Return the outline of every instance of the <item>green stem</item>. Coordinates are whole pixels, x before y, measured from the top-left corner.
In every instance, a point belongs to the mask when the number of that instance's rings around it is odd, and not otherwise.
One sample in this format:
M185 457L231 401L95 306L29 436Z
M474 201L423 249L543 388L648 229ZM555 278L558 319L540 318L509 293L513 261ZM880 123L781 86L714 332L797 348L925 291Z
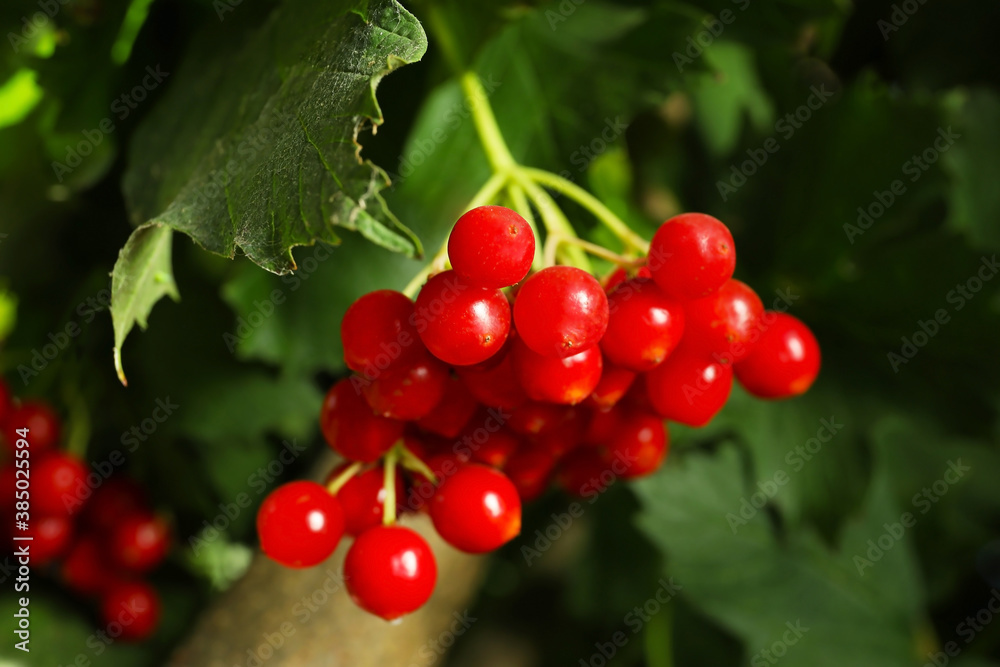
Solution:
M477 74L471 69L461 75L461 85L470 107L474 122L481 142L488 159L495 172L507 172L518 167L504 140L491 107L488 100L488 96Z
M521 169L526 177L541 185L566 195L588 210L618 238L627 246L643 253L648 253L649 243L636 233L602 202L580 186L556 174L540 169L525 167Z
M534 258L532 264L532 269L539 270L544 267L542 251L542 241L531 206L522 187L515 183L509 183L507 189L509 195L515 209L528 223L531 228L536 240Z
M358 473L363 464L360 462L355 462L350 465L339 475L328 484L326 488L332 495L336 495L345 484Z
M383 525L390 526L394 524L396 520L396 482L395 478L396 472L396 467L402 445L402 440L390 449L384 458L384 476L383 481L385 493L385 497L383 503Z
M405 468L419 474L428 479L431 483L436 485L438 481L437 477L433 471L418 457L407 449L404 445L399 445L400 464Z
M548 234L563 237L576 238L575 231L561 210L552 198L532 180L525 175L527 170L519 169L514 171L513 178L525 191L528 197L539 211ZM564 262L592 273L589 259L583 251L577 247L564 248L560 257Z
M577 246L592 255L599 257L619 266L629 268L640 266L647 261L643 258L634 258L625 256L607 249L597 244L575 237L568 237L556 235L552 235L549 240L555 245L566 244Z

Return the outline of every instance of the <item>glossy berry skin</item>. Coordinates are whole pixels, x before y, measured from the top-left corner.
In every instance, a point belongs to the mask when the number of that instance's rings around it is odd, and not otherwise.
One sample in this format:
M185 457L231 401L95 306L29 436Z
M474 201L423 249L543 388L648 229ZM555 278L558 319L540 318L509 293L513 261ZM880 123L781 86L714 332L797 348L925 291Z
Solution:
M516 433L523 435L536 435L544 433L557 428L573 417L573 409L569 407L555 404L531 401L513 410L507 422L508 427Z
M164 560L170 548L170 530L165 521L151 513L139 512L125 518L111 533L108 547L111 558L121 567L133 572L141 573L150 571Z
M620 285L630 278L629 274L624 268L619 267L601 281L605 290L609 295ZM643 265L634 270L634 277L640 279L651 279L652 275L647 265Z
M257 515L257 529L262 548L266 555L286 567L301 568L313 566L327 559L334 551L344 533L345 523L340 503L323 486L311 481L295 481L276 488L265 499Z
M662 224L651 241L648 264L653 279L666 294L677 299L697 299L713 293L732 277L736 262L735 246L730 231L722 222L711 216L699 213L687 213L673 217Z
M127 517L145 508L147 502L145 493L140 485L130 478L117 475L104 481L95 491L82 510L82 522L94 531L101 533L110 532Z
M55 515L68 516L81 506L85 497L85 492L90 492L86 485L88 470L84 463L73 455L58 451L49 453L36 460L31 469L31 508L35 515Z
M492 359L480 365L456 368L456 373L471 395L483 405L508 409L514 409L525 403L529 399L514 374L512 351L513 341L509 338L507 344L496 356L500 358L494 364Z
M344 573L347 589L354 602L363 609L386 620L393 620L419 609L431 597L437 578L437 566L431 549L422 537L410 529L396 525L375 527L361 534L354 542L348 552L344 564Z
M467 212L459 218L451 232L448 242L448 254L452 267L459 276L470 284L490 288L500 288L513 285L524 279L531 267L535 249L535 237L529 225L516 211L500 206L480 206Z
M546 489L556 463L555 459L548 452L529 446L523 446L510 457L502 470L515 486L523 503L537 499Z
M586 402L586 406L600 409L606 409L615 405L628 391L638 376L636 372L611 364L605 358L601 377L597 385Z
M39 401L27 401L18 406L11 407L3 424L3 430L7 448L11 451L15 450L15 442L22 437L17 431L25 428L29 429L27 438L33 456L53 449L58 443L60 435L60 423L58 417L48 405Z
M729 280L717 291L708 297L686 302L685 346L706 355L710 355L717 361L726 364L741 361L751 350L759 336L760 320L764 311L762 301L752 288L737 280Z
M414 359L399 363L377 375L374 380L362 383L362 391L368 404L375 413L383 417L401 420L416 420L428 414L442 400L449 377L448 367L427 352L423 352Z
M430 278L420 291L416 301L416 325L422 341L434 356L449 364L459 366L477 364L490 358L502 348L510 329L511 320L510 305L503 293L497 289L472 286L459 277L454 271L444 271Z
M603 360L600 350L597 346L592 346L574 355L562 358L542 355L517 341L513 353L513 360L515 375L528 396L533 400L568 405L574 405L586 399L595 389L600 381L603 367Z
M99 539L92 535L85 535L71 546L60 568L61 580L72 590L83 595L95 595L108 590L121 579L114 571L114 565L110 563Z
M155 590L146 583L138 581L121 582L107 592L101 603L101 612L102 622L109 635L116 636L120 627L120 638L132 641L139 641L150 637L156 630L160 617L160 602Z
M378 290L363 295L348 308L341 323L341 340L343 345L345 363L350 369L370 377L408 360L424 349L415 326L414 303L402 293L391 290Z
M669 441L667 431L661 418L653 414L631 412L623 418L619 429L611 439L607 448L606 458L613 463L618 460L618 466L612 469L623 479L633 479L650 474L659 468L667 454Z
M510 458L522 444L522 439L512 431L505 428L493 432L489 432L485 442L480 443L475 429L467 429L471 441L472 455L472 460L501 470Z
M701 356L677 352L659 366L646 374L646 388L649 401L657 413L664 418L691 426L704 426L722 408L729 396L732 385L732 367Z
M355 537L365 531L382 523L386 495L384 485L384 468L380 465L365 471L361 472L350 479L340 488L336 495L343 512L346 533ZM405 500L405 491L402 478L397 474L395 478L397 504ZM346 464L335 469L327 479L327 484L342 473L347 466Z
M12 549L16 549L26 544L30 544L31 563L32 567L43 567L64 554L70 545L73 529L72 524L65 514L48 516L31 516L28 531L16 531L15 536L29 536L33 538L30 542L20 541L11 541Z
M360 393L364 381L354 378L361 386L354 387L351 379L344 379L334 385L326 396L321 410L320 425L325 438L330 447L349 460L371 462L382 456L403 434L403 422L382 417L375 414Z
M761 321L763 333L748 356L734 366L735 375L744 388L753 395L762 398L784 398L804 393L812 384L820 371L821 357L819 344L809 328L800 320L789 314L766 311Z
M610 317L607 330L600 343L601 350L610 361L624 368L637 372L648 371L663 361L678 345L684 332L684 310L679 302L671 300L649 279L631 279L618 286L609 296Z
M478 405L475 398L460 380L450 377L446 382L442 398L438 401L434 408L416 422L419 427L434 434L449 438L455 438L470 420L476 412Z
M604 334L608 324L608 299L601 285L593 276L578 268L566 266L552 266L531 275L518 291L514 306L514 319L520 339L537 354L560 358L574 355L596 345Z
M436 529L443 539L456 548L467 553L486 553L498 548L518 535L521 528L521 504L516 487L504 474L492 468L479 464L468 464L439 486L429 508L431 518Z

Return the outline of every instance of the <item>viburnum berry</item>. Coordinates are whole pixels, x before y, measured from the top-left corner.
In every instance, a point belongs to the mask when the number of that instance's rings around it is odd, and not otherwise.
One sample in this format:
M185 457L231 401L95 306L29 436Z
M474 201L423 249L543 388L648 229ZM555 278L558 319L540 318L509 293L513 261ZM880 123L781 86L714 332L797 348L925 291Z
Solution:
M422 537L410 529L396 525L374 527L358 536L348 551L344 564L344 575L348 592L356 604L367 611L388 620L393 620L417 610L428 600L433 591L437 578L437 566L431 549Z
M574 405L586 399L596 388L601 378L603 360L599 347L593 346L568 357L556 357L541 355L517 340L513 353L513 360L515 375L529 397L534 400L560 404Z
M160 602L155 590L148 584L138 581L129 581L115 585L104 597L101 604L102 621L109 635L118 636L126 640L139 641L147 638L155 632L160 618Z
M454 271L469 284L490 288L501 288L516 284L526 276L531 267L535 249L535 237L529 225L516 211L500 206L480 206L467 212L459 218L451 232L448 241L448 255Z
M749 353L759 336L760 319L764 311L761 299L748 285L737 280L729 280L710 296L690 301L685 304L685 346L706 355L710 355L721 363L728 364L739 361Z
M622 419L620 428L609 442L606 456L609 461L620 463L618 468L612 468L622 479L633 479L647 475L659 468L667 454L669 439L667 431L662 419L656 415L632 412Z
M586 425L579 412L574 411L572 417L555 429L548 430L540 434L527 437L529 445L540 451L544 451L557 460L581 444Z
M529 399L514 374L512 351L514 341L509 338L503 349L494 357L481 364L473 366L456 367L456 373L471 395L481 403L488 406L509 409L517 408Z
M600 409L606 409L616 404L628 391L636 379L638 373L610 363L605 359L603 363L603 369L599 382L587 400L586 405Z
M621 426L624 411L621 406L616 405L611 408L592 410L582 436L582 445L602 445L608 443Z
M22 437L17 430L28 429L27 442L28 440L33 456L51 450L58 444L60 433L60 424L58 416L47 404L39 401L26 401L20 405L10 408L3 424L4 434L8 450L14 451L16 441Z
M416 302L416 325L423 342L433 355L449 364L459 366L476 364L488 359L500 350L507 338L511 322L510 304L499 289L478 287L468 284L453 271L444 271L430 278L419 293Z
M567 406L535 401L531 401L511 411L507 424L510 429L522 435L537 435L559 427L571 418L573 414L573 409Z
M503 469L504 474L511 480L517 490L522 502L529 502L541 496L547 486L556 462L550 453L528 446L523 446L508 459Z
M504 428L491 432L483 429L486 433L485 440L481 443L477 437L478 433L478 428L472 433L468 434L472 443L473 460L499 469L503 468L512 455L518 450L522 443L522 439L511 430Z
M88 469L80 459L68 453L55 451L48 453L40 457L31 469L31 497L32 511L40 514L68 516L82 505L84 498L80 496L81 489L87 490L86 483Z
M729 229L714 217L700 213L686 213L671 218L662 224L651 241L649 253L649 266L652 277L666 294L678 299L693 299L706 296L718 289L732 277L736 262L735 246Z
M621 284L630 278L629 273L624 267L618 267L602 281L605 291L609 294ZM653 277L647 265L644 264L634 269L634 277L640 279L644 278L649 279Z
M474 415L478 407L476 400L464 384L459 379L449 378L446 383L443 395L432 410L417 420L417 425L421 428L432 433L449 438L453 438L457 436Z
M517 294L514 306L514 318L519 338L531 349L541 355L561 358L577 354L597 344L607 329L609 313L607 297L599 282L590 274L578 268L567 266L552 266L535 273L524 282Z
M336 495L343 512L346 533L356 537L366 530L379 525L382 521L387 494L384 485L384 466L377 466L352 477L337 491ZM405 491L402 477L395 475L395 484L397 504L405 498ZM327 479L327 484L340 475L346 468L348 463L335 469Z
M378 374L375 379L367 382L362 381L362 391L369 405L375 413L384 417L402 420L416 420L428 414L442 400L449 377L448 367L427 352L423 352L410 360L400 363Z
M704 426L722 408L729 396L732 385L732 366L696 355L683 353L683 348L647 374L645 386L650 403L659 415L667 419L691 426Z
M734 365L734 372L741 385L752 394L761 398L783 398L802 394L810 387L818 375L821 363L820 349L815 337L805 324L793 316L785 313L765 311L762 321L763 333L748 356Z
M87 595L95 595L108 590L122 579L109 562L100 539L94 535L82 535L70 548L60 568L61 579L69 588L80 594Z
M161 563L168 553L170 544L170 529L166 522L150 512L140 511L126 517L112 531L109 542L109 554L118 565L130 571L140 573L149 571Z
M118 475L104 481L95 491L82 510L82 522L96 532L110 532L128 516L135 514L147 506L146 494L140 485L128 477Z
M360 389L356 390L349 379L344 379L334 385L327 394L322 407L320 419L321 429L329 446L349 460L368 462L374 461L384 454L403 435L404 423L376 415L366 401L360 394Z
M32 537L31 543L18 541L12 543L14 549L25 544L30 544L31 566L42 567L63 555L70 545L72 536L73 527L71 522L64 513L59 515L55 515L31 517L27 531L18 531L18 536Z
M638 372L647 371L659 364L677 347L684 332L684 310L679 302L668 299L651 279L630 279L618 286L608 297L610 314L607 330L600 343L601 350L610 361L627 369Z
M586 447L574 450L560 461L555 476L556 484L565 491L571 495L582 498L591 498L605 491L614 481L616 477L607 459L595 448Z
M442 482L430 504L430 515L436 529L443 539L456 548L467 553L485 553L496 549L508 542L521 532L521 502L514 484L502 473L492 468L479 464L469 464Z
M338 501L321 485L308 481L296 481L278 487L267 496L261 506L257 516L257 530L264 553L277 562L287 567L298 568L310 567L324 561L332 554L344 533L345 525L342 509Z
M341 323L341 337L346 365L352 370L370 376L387 369L398 363L406 361L424 349L416 330L414 304L409 298L399 292L384 289L371 292L360 297L347 309Z

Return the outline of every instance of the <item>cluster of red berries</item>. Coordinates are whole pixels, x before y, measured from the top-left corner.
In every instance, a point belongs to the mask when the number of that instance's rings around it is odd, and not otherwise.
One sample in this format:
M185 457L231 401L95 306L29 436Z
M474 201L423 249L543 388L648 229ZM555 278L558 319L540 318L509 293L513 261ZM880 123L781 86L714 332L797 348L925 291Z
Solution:
M529 224L511 209L483 205L460 217L447 242L451 268L430 276L413 302L402 293L383 289L361 296L345 313L341 329L345 363L355 373L332 386L322 407L321 426L329 445L351 463L334 471L324 485L297 481L277 489L265 500L257 520L263 550L274 560L291 567L309 567L329 557L345 532L356 538L344 561L347 591L362 608L390 620L420 607L431 594L437 574L433 555L421 536L393 522L398 511L427 511L438 533L454 547L474 554L493 550L519 534L521 503L539 496L553 479L568 492L584 496L599 493L617 479L631 479L651 473L662 464L670 445L664 419L701 427L727 402L734 374L751 394L772 399L805 392L819 372L819 347L808 328L790 315L765 311L759 297L744 283L734 280L735 250L730 231L717 219L701 214L683 214L665 222L654 236L647 258L627 262L602 281L577 267L557 265L530 274L536 242ZM393 472L398 462L407 474L404 480Z
M120 475L107 479L91 471L81 458L57 449L61 429L59 419L51 407L41 401L13 401L6 386L0 381L0 440L7 462L0 466L0 508L14 554L27 547L30 567L51 571L66 587L78 594L98 601L102 625L112 637L135 641L147 638L157 629L160 613L160 600L154 588L141 578L163 562L171 545L168 524L153 513L139 484ZM20 521L27 522L28 530L16 529ZM16 537L31 537L27 540L12 540Z

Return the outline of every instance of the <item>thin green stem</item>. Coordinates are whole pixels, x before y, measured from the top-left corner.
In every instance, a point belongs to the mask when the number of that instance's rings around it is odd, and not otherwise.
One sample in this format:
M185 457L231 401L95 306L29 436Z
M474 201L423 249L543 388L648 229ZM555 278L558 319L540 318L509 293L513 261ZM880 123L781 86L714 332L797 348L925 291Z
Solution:
M326 488L332 495L336 495L343 486L352 478L356 475L363 465L361 462L355 462L350 465L328 484Z
M542 251L542 241L532 209L531 205L526 196L523 188L516 183L510 182L507 187L507 191L515 209L528 223L536 239L534 257L532 264L532 269L539 270L544 267Z
M535 182L569 197L588 210L618 238L627 246L643 253L648 253L649 243L635 232L602 202L580 186L556 174L536 168L522 167L523 174Z
M397 462L399 458L402 445L402 440L395 444L385 456L383 461L384 469L383 487L385 492L383 504L383 525L390 526L394 524L396 520L396 507L397 503L396 494L396 478L395 480Z
M592 255L599 257L622 267L630 268L640 266L645 263L646 259L629 257L614 252L596 244L577 237L567 237L553 234L550 238L553 244L568 244L576 246L582 249Z
M520 169L514 171L513 178L525 191L527 196L539 211L548 234L564 237L576 237L575 231L559 207L549 195L533 181L525 175L526 170ZM592 272L589 259L580 248L572 247L566 248L559 257L566 263L587 271Z
M517 166L505 142L488 99L488 95L476 73L470 69L461 75L461 85L470 107L474 122L481 142L492 167L495 172L506 172Z
M405 468L421 475L436 485L438 481L436 474L418 457L406 448L405 445L399 445L400 464Z

